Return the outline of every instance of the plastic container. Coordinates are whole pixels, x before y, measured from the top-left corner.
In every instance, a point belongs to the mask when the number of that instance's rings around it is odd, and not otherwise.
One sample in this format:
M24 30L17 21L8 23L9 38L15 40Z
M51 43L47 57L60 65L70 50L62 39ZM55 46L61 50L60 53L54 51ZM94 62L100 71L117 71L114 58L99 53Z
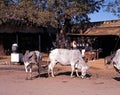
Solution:
M20 54L18 53L11 53L11 62L19 62L20 60Z

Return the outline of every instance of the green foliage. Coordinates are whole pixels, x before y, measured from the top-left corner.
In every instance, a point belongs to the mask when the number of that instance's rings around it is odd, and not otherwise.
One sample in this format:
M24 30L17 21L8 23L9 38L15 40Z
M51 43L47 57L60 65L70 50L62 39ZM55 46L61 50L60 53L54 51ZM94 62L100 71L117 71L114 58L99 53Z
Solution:
M14 2L17 0L0 0L0 18L2 22L5 19L7 19L22 20L29 24L30 23L32 23L38 25L43 25L45 26L49 24L55 27L58 27L58 23L60 26L60 24L63 20L65 23L66 19L72 19L74 15L79 15L81 16L81 20L85 22L85 20L88 20L89 22L89 19L87 15L90 13L93 13L95 11L99 11L103 2L103 0L71 0L71 2L69 2L69 0L22 0L18 0L18 2ZM44 5L43 2L43 1L44 1ZM84 18L86 19L83 19Z
M106 4L103 4L103 9L104 7L105 11L110 12L119 17L120 19L120 1L118 0L112 0L114 1L104 2Z

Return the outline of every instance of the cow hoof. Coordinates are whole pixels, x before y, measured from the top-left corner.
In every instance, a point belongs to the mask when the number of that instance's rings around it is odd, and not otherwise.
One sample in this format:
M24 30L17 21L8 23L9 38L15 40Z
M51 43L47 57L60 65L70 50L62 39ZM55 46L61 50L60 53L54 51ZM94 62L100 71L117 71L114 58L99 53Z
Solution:
M28 80L28 78L25 78L25 80Z
M40 75L37 76L40 77Z
M75 76L71 76L71 78L75 78Z
M32 78L28 79L31 80L32 80Z
M79 78L80 78L80 76L76 76Z
M50 76L54 77L53 78L55 77L54 74Z
M82 79L85 79L87 77L85 76L81 76Z

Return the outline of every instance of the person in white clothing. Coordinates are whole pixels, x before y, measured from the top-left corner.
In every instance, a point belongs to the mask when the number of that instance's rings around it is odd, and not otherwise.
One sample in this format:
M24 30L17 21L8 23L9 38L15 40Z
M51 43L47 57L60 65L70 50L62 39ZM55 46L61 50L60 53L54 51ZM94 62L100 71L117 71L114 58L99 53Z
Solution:
M72 44L73 49L77 49L77 42L75 41L73 41Z

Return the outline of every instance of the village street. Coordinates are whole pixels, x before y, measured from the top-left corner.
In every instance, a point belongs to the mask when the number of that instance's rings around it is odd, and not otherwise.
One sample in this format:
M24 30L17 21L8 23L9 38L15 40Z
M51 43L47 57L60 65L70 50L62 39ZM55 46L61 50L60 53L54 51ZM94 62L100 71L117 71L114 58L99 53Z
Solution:
M43 68L41 73L41 77L37 77L37 73L34 69L33 76L34 76L33 80L25 80L25 75L24 66L22 65L0 65L0 95L107 95L119 95L120 91L120 74L119 74L114 70L112 65L108 66L105 66L103 63L103 59L100 59L95 61L91 61L87 64L91 67L90 68L88 72L88 78L84 79L73 77L72 79L70 76L70 72L71 68L68 66L66 66L56 65L55 69L55 73L56 77L55 78L47 77L47 68ZM44 64L46 64L45 62ZM35 67L34 68L35 70Z

